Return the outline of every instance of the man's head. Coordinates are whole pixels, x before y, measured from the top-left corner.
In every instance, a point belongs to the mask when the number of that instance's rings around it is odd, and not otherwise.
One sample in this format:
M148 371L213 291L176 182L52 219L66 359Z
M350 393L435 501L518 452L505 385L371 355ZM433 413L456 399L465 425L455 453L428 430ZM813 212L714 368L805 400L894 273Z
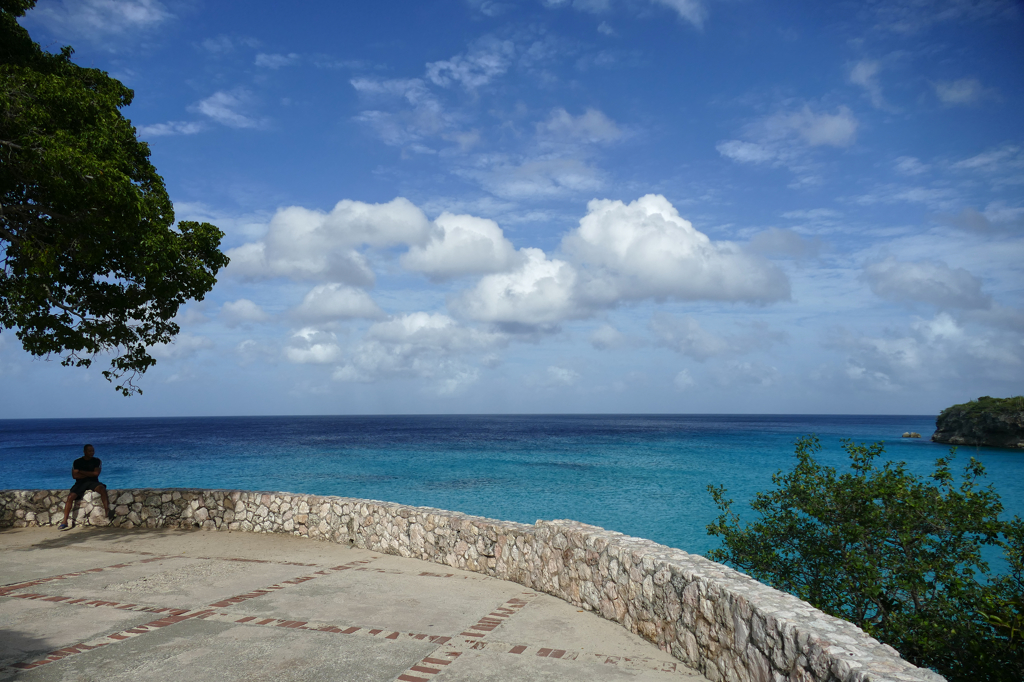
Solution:
M83 449L84 457L88 458L93 456L95 451L94 447L90 444L86 444Z

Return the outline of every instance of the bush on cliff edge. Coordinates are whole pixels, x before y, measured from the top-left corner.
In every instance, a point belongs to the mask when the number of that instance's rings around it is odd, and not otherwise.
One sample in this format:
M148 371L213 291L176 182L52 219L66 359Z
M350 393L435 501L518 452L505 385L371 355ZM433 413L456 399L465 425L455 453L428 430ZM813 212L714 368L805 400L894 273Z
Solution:
M774 490L757 494L750 505L760 518L742 527L723 486L708 487L722 514L707 527L710 535L721 537L724 546L709 553L711 559L732 565L764 582L795 595L827 613L851 621L881 641L892 645L911 663L936 670L952 682L981 679L1019 682L1024 676L1024 521L1017 517L1010 521L1001 520L1002 504L992 486L979 486L985 471L973 457L957 482L950 467L955 451L937 461L935 471L926 479L907 472L903 463L874 464L884 451L881 442L868 446L843 441L852 466L843 474L814 460L821 444L813 435L797 441L795 469L773 475ZM1009 572L994 577L980 552L985 545L1003 547Z

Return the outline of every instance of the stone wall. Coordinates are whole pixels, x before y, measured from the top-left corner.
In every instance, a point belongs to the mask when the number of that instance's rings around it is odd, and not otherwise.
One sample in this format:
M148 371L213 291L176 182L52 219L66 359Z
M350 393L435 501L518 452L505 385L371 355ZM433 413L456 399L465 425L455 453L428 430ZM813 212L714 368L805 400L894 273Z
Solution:
M942 681L942 677L904 662L895 650L874 640L854 625L827 615L790 595L779 592L721 564L662 545L572 521L540 521L532 525L486 519L448 511L349 498L264 492L175 489L110 490L115 519L107 522L97 494L88 492L73 512L76 524L130 528L193 528L291 534L434 562L515 582L552 595L600 615L653 642L715 682L851 682ZM61 520L67 491L0 491L0 527L55 525Z

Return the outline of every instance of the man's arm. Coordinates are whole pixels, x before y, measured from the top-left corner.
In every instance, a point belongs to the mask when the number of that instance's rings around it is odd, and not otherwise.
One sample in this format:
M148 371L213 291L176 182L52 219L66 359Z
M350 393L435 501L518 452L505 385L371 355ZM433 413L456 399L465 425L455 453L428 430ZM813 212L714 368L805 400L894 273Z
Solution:
M93 478L98 478L100 474L102 465L100 463L95 470L85 471L73 468L72 472L72 476L74 480Z

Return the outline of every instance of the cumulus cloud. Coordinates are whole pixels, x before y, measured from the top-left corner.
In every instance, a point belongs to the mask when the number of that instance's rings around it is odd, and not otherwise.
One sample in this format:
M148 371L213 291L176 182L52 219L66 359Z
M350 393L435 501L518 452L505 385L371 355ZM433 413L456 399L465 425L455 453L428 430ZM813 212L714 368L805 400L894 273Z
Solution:
M659 311L651 318L650 325L659 345L669 348L680 354L702 362L714 357L743 355L758 350L765 350L774 344L785 340L785 334L771 331L766 325L758 324L745 333L725 335L720 335L707 331L692 317L677 317Z
M79 35L96 41L108 36L140 31L154 28L173 16L159 0L60 0L41 3L28 14L29 20L39 22L64 35Z
M674 10L683 20L687 21L699 29L702 28L708 14L706 9L700 0L652 0L653 3L666 6Z
M541 249L525 248L520 250L522 260L517 268L509 272L492 274L484 277L472 288L453 301L453 307L463 315L471 319L515 327L553 326L567 319L583 317L589 313L580 310L574 298L576 271L568 262L549 258Z
M242 111L248 109L251 103L251 94L243 89L237 89L233 91L219 91L191 106L190 110L204 115L219 123L232 128L247 129L259 128L264 126L265 122Z
M445 314L418 312L392 318L372 325L361 342L356 346L343 365L339 366L333 374L334 380L365 382L392 377L407 377L422 378L436 381L437 392L441 394L455 393L477 380L480 369L466 364L466 358L475 353L487 354L486 362L490 359L488 352L507 344L507 337L501 334L463 327Z
M437 217L429 241L422 245L416 245L400 258L402 266L409 270L423 273L435 281L466 275L494 273L510 269L518 260L516 250L495 221L467 215L456 215L446 212Z
M179 333L169 344L155 344L147 350L153 357L159 360L175 360L193 356L202 350L213 348L215 343L207 337L199 336L186 333Z
M301 329L293 334L284 352L287 359L295 364L333 364L339 361L342 355L342 351L333 332L325 331L310 327Z
M226 302L222 306L220 312L220 316L229 327L235 327L255 323L259 323L267 321L270 317L259 305L248 299L242 299Z
M588 203L588 213L580 222L580 226L563 238L562 247L580 271L580 296L583 301L597 305L610 305L620 301L650 298L658 299L740 301L762 303L788 299L790 295L789 281L778 267L727 242L713 242L679 215L674 206L661 195L647 195L628 204L619 201L595 200Z
M231 261L230 270L240 276L252 279L265 279L284 276L297 280L327 280L361 286L371 285L375 278L363 254L356 249L363 246L383 247L405 244L424 244L430 235L430 223L420 209L403 197L384 204L371 204L348 200L341 201L329 213L298 207L286 207L275 212L263 239L228 251Z
M294 309L293 314L298 319L313 322L320 322L356 318L378 319L385 316L383 312L364 290L336 283L329 283L316 286L307 293L300 305Z
M940 101L947 106L952 106L973 104L982 98L987 93L977 78L965 78L951 81L939 81L932 84Z
M490 36L479 39L465 54L457 55L449 59L426 64L426 77L435 84L444 87L454 84L459 84L469 91L488 84L491 80L507 72L515 53L515 47L512 41L499 39Z
M623 135L622 131L615 123L600 111L592 108L588 109L581 115L574 117L563 108L555 108L546 120L537 124L537 132L539 136L563 142L568 140L576 142L589 143L606 143L620 139Z
M931 319L915 319L906 330L891 332L882 336L857 335L847 330L838 330L825 342L825 346L842 352L847 356L843 376L848 382L874 390L893 390L903 386L922 385L954 379L985 380L988 385L1005 385L1008 389L1024 380L1024 348L1019 341L1019 334L1002 332L972 333L948 313L941 312Z
M865 266L863 277L873 292L880 297L898 302L921 302L934 305L941 309L984 309L992 306L991 297L982 293L982 282L962 267L954 269L942 262L902 262L891 258Z

